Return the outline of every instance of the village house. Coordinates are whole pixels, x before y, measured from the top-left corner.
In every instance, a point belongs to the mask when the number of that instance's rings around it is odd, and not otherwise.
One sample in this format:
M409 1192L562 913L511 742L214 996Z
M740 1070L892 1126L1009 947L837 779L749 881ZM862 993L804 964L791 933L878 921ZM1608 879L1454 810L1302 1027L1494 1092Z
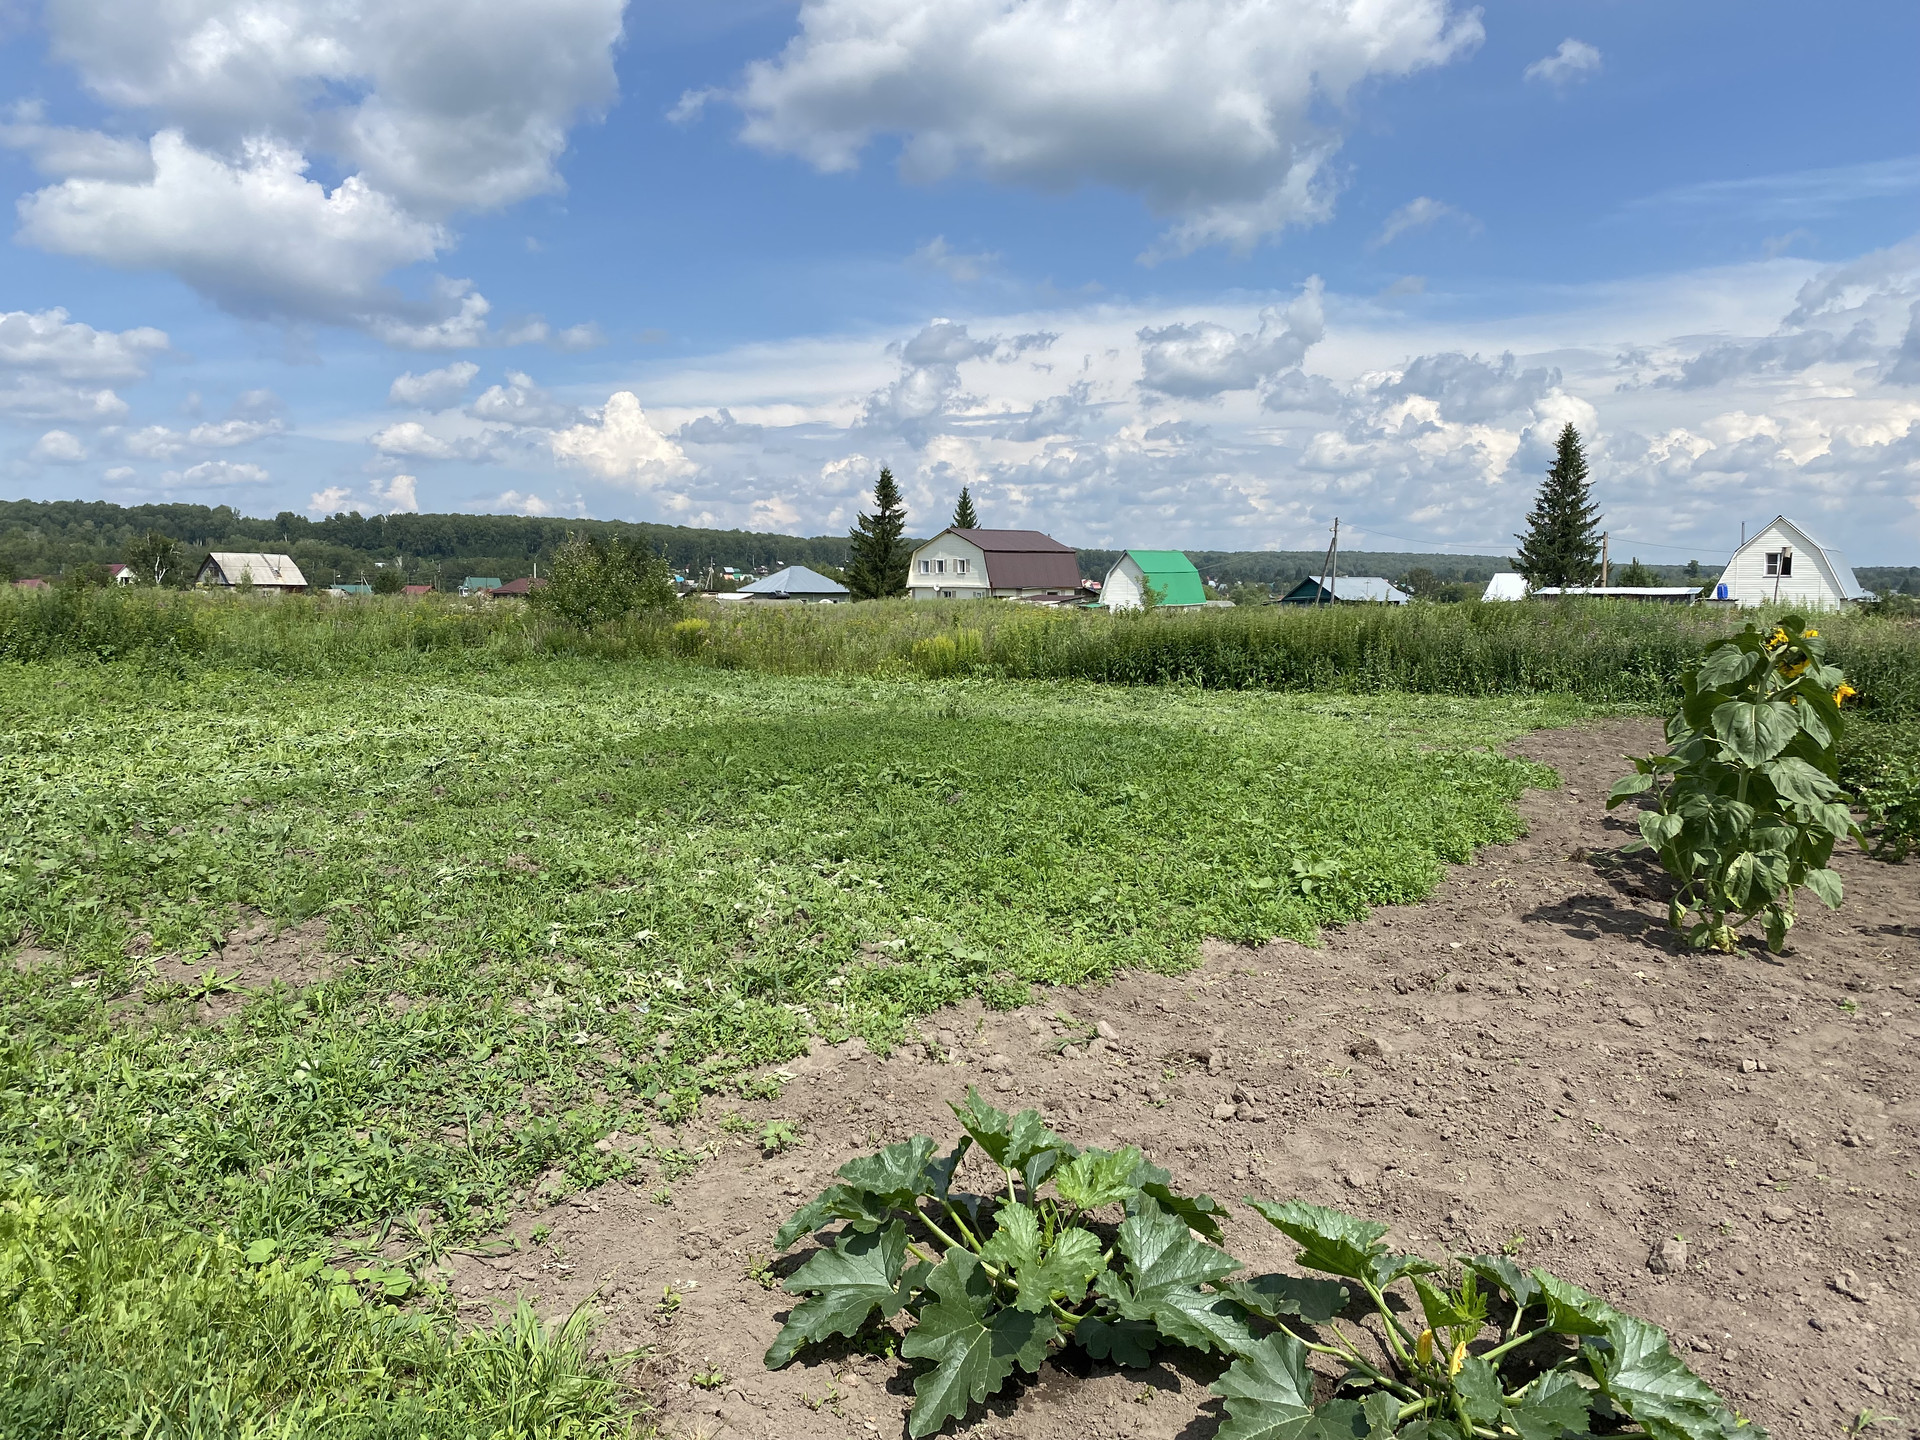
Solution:
M908 595L912 599L1045 598L1073 599L1081 588L1077 552L1039 531L948 527L916 549L909 558Z
M732 594L760 603L835 603L847 601L851 598L847 587L806 567L796 565L784 568L744 586Z
M525 599L536 589L544 588L548 582L543 578L526 577L514 580L494 587L488 593L495 599Z
M498 577L483 577L467 576L459 588L459 594L465 597L480 595L489 595L503 584Z
M211 552L196 573L195 585L216 588L232 588L248 584L256 591L278 593L304 592L307 588L307 580L291 557L285 554L254 552Z
M1278 600L1279 604L1300 605L1366 603L1384 603L1402 605L1409 603L1411 596L1380 577L1348 577L1342 576L1326 581L1311 577L1303 580Z
M1099 604L1103 609L1122 610L1144 608L1148 586L1157 598L1157 606L1164 608L1199 607L1208 603L1203 581L1196 568L1183 552L1159 550L1127 550L1110 569L1102 585Z
M1780 515L1736 549L1713 592L1713 598L1747 607L1778 603L1808 610L1829 610L1875 597L1860 585L1842 552L1822 545L1798 524Z

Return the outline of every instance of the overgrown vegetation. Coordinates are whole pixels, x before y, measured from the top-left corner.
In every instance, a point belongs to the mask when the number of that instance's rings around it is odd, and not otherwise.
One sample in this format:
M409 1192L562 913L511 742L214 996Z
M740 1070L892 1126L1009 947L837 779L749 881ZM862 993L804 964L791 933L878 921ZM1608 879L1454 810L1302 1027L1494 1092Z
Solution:
M572 537L557 550L547 583L529 592L528 604L567 626L586 629L641 613L677 614L680 606L667 559L635 542L585 535Z
M1839 779L1864 811L1872 852L1877 858L1898 862L1920 847L1920 722L1878 723L1855 721L1842 739L1837 752Z
M1836 842L1860 836L1837 779L1836 749L1846 727L1839 707L1856 692L1840 669L1824 663L1826 641L1800 617L1788 615L1769 631L1754 625L1712 644L1683 675L1684 702L1666 727L1669 753L1634 760L1635 772L1614 784L1607 807L1656 790L1659 804L1638 817L1642 839L1626 849L1652 848L1679 886L1670 904L1670 924L1697 946L1733 952L1740 926L1763 915L1768 945L1778 953L1795 921L1795 892L1803 886L1836 910L1842 901L1842 879L1828 864Z
M920 1362L908 1433L925 1437L1068 1346L1122 1367L1144 1367L1164 1344L1220 1353L1233 1363L1212 1389L1227 1402L1221 1440L1500 1440L1547 1440L1593 1432L1671 1440L1766 1440L1684 1365L1659 1329L1542 1270L1524 1271L1503 1256L1460 1256L1455 1274L1421 1257L1388 1251L1384 1225L1296 1201L1246 1203L1300 1247L1295 1262L1334 1281L1278 1273L1239 1279L1242 1264L1220 1247L1222 1207L1210 1197L1180 1195L1136 1147L1080 1150L1049 1130L1035 1110L1006 1115L972 1092L952 1108L964 1134L943 1156L932 1137L918 1136L840 1166L837 1180L797 1211L775 1237L779 1249L837 1223L835 1239L792 1273L786 1287L801 1298L765 1358L770 1369L787 1365L805 1346L911 1316L899 1354ZM1342 1367L1333 1398L1319 1402L1308 1362L1316 1354ZM1335 1322L1353 1304L1379 1319L1361 1346ZM978 1194L957 1188L971 1154L987 1187Z
M1036 612L1018 605L903 601L842 606L701 605L699 644L690 646L671 611L654 610L582 629L531 607L373 599L343 605L320 598L260 599L194 594L0 591L0 659L141 657L168 666L189 659L293 674L362 674L370 667L408 668L423 654L458 654L486 667L569 653L609 660L683 656L713 668L801 675L904 677L932 673L965 673L1016 679L1353 693L1404 691L1471 696L1563 693L1600 705L1670 709L1681 696L1681 674L1706 644L1738 629L1739 619L1720 611L1601 602L1427 606L1249 607L1191 613ZM1920 628L1908 620L1849 614L1825 622L1830 653L1862 689L1865 712L1883 719L1920 718ZM945 647L914 647L942 636L969 650L960 671L945 672ZM979 635L977 653L961 632Z
M0 1206L0 1434L44 1440L102 1440L108 1436L175 1437L179 1440L458 1440L537 1436L544 1440L615 1440L636 1435L636 1394L618 1378L625 1361L590 1356L585 1311L550 1329L524 1305L502 1328L461 1333L440 1310L407 1311L371 1301L318 1257L289 1263L264 1245L245 1250L231 1239L181 1229L124 1199L48 1194L31 1181L14 1183Z

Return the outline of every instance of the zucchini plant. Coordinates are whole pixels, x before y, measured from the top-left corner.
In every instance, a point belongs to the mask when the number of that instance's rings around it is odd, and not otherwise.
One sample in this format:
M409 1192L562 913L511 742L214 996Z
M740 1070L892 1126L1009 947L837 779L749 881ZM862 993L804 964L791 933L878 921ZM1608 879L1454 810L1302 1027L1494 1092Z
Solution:
M1733 952L1739 927L1762 915L1770 949L1780 951L1795 920L1795 890L1804 887L1833 909L1843 901L1842 878L1828 865L1835 844L1850 837L1865 844L1838 780L1836 747L1846 728L1840 706L1856 692L1839 669L1825 663L1825 641L1799 616L1786 616L1769 633L1750 623L1741 633L1713 642L1683 674L1683 704L1665 728L1670 753L1634 759L1635 772L1613 785L1607 808L1654 789L1659 803L1639 816L1640 839L1625 850L1653 849L1678 886L1669 908L1669 924L1696 946Z
M1457 1280L1429 1260L1387 1251L1386 1226L1299 1202L1247 1202L1299 1245L1298 1264L1320 1275L1253 1275L1221 1247L1224 1207L1206 1195L1184 1196L1136 1147L1079 1150L1048 1129L1033 1109L1008 1116L972 1092L952 1108L964 1133L944 1154L924 1135L851 1161L778 1232L779 1249L836 1223L839 1232L785 1281L799 1299L765 1358L770 1369L788 1365L805 1346L910 1317L900 1355L927 1363L915 1380L909 1435L927 1436L1069 1345L1124 1368L1146 1366L1161 1346L1216 1353L1231 1363L1214 1387L1228 1412L1220 1440L1325 1440L1399 1436L1412 1440L1552 1440L1591 1433L1648 1436L1660 1440L1765 1440L1683 1365L1659 1330L1542 1271L1525 1271L1497 1256L1460 1257ZM962 1167L990 1178L983 1194L957 1188Z

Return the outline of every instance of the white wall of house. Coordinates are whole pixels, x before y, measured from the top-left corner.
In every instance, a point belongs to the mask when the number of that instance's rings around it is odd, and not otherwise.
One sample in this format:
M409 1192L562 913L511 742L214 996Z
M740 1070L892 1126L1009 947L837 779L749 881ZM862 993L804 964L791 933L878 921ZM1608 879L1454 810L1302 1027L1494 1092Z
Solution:
M1837 609L1858 594L1858 585L1842 554L1825 550L1789 520L1777 519L1748 540L1732 557L1719 582L1727 587L1727 598L1747 607L1778 602L1809 610Z
M916 550L910 559L907 584L909 597L914 599L983 598L989 593L985 556L979 547L951 533L943 533Z
M1144 573L1129 554L1123 557L1109 572L1101 592L1101 606L1110 609L1136 609L1142 607L1144 596Z

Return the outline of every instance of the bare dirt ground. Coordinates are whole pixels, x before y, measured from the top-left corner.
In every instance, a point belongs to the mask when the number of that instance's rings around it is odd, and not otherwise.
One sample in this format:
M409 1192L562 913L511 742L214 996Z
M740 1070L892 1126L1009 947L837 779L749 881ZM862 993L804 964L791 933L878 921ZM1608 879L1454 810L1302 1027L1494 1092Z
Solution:
M974 1084L1003 1109L1032 1105L1077 1143L1136 1142L1187 1188L1227 1197L1305 1198L1393 1223L1392 1242L1433 1257L1504 1246L1666 1327L1689 1362L1734 1405L1781 1437L1842 1435L1863 1411L1920 1417L1920 1318L1914 1296L1920 1233L1920 870L1842 856L1847 907L1806 912L1783 958L1754 945L1734 958L1688 952L1664 926L1666 881L1647 866L1606 860L1630 832L1602 807L1622 754L1657 748L1657 726L1633 720L1532 735L1515 748L1558 769L1564 788L1526 796L1527 838L1453 869L1433 898L1326 934L1323 948L1208 946L1203 966L1182 978L1132 974L1103 989L1056 991L1011 1014L958 1006L924 1027L946 1062L915 1046L881 1060L856 1042L789 1065L796 1077L777 1102L739 1107L754 1126L778 1116L801 1127L803 1145L777 1157L719 1128L720 1106L678 1135L681 1147L717 1146L717 1157L671 1185L651 1172L524 1218L517 1235L550 1225L551 1238L502 1259L459 1258L453 1284L471 1321L528 1297L553 1314L596 1294L607 1348L655 1347L645 1371L669 1436L837 1437L902 1436L913 1369L843 1346L769 1374L760 1361L792 1299L757 1282L776 1225L847 1159L913 1133L955 1134L945 1103ZM976 1408L959 1434L1201 1440L1217 1430L1216 1362L1179 1353L1146 1372L1050 1365L1019 1394ZM1226 1244L1256 1271L1294 1268L1285 1239L1238 1205ZM1649 1256L1676 1235L1686 1242L1682 1271L1655 1274ZM1055 1056L1051 1048L1102 1020L1117 1038Z

